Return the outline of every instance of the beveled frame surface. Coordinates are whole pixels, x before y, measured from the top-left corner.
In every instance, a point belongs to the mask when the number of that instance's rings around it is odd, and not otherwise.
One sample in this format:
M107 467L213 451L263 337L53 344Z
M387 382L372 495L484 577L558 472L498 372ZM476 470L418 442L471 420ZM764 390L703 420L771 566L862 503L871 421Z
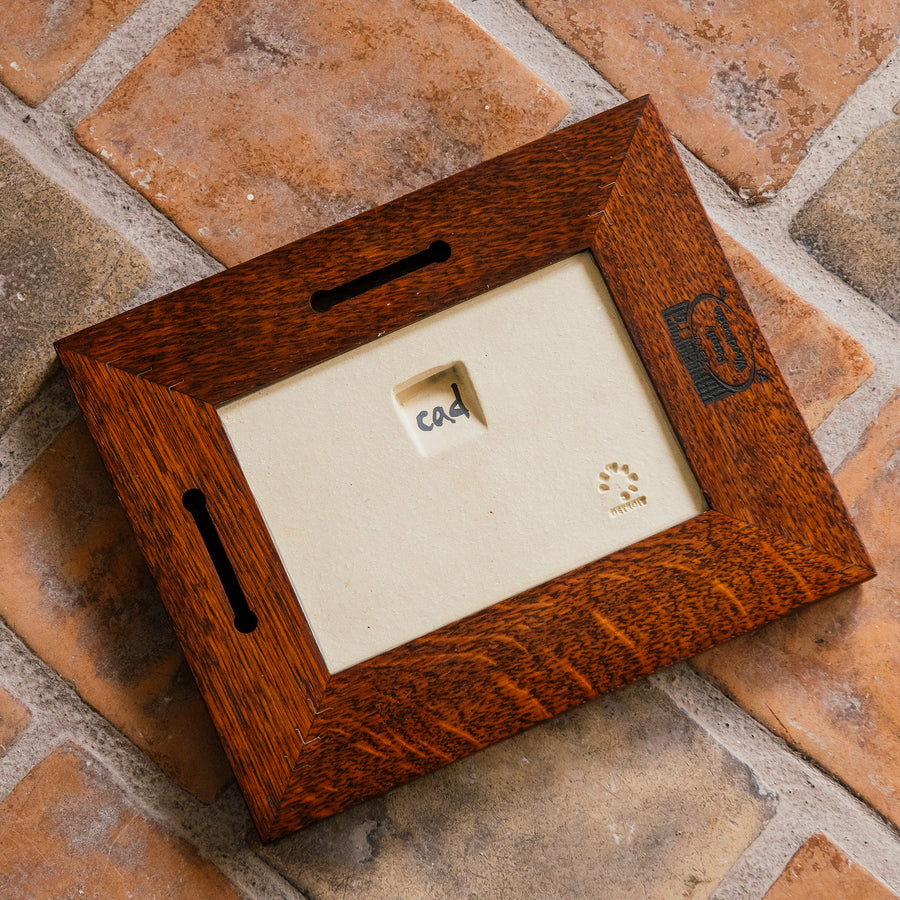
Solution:
M649 99L641 98L62 340L56 347L131 521L263 839L272 839L472 752L593 697L874 574L867 555L726 262L681 163ZM218 406L586 248L594 256L707 500L707 513L334 675L328 674L216 412ZM215 567L181 498L199 488L259 626L247 634L239 631ZM450 244L450 258L366 291L321 314L310 307L310 297L413 255L437 241Z

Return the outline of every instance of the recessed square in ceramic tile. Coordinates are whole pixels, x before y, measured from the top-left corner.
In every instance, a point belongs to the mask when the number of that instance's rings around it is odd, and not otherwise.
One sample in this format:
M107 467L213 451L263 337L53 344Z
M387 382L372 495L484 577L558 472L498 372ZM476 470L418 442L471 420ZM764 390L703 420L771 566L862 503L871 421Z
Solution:
M583 252L450 308L220 408L221 419L330 672L337 672L697 515L705 508L702 495L591 255Z
M484 414L466 368L461 361L449 365L434 367L394 388L393 394L398 412L411 439L422 455L429 456L444 452L475 438L486 429Z

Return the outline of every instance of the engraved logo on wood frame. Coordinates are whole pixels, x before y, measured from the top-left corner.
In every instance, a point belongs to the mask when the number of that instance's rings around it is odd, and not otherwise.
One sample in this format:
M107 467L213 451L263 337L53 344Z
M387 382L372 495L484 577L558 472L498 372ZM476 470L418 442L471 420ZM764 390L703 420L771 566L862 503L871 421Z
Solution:
M755 380L764 381L768 377L757 368L752 343L739 318L726 301L725 287L720 287L717 294L700 293L691 301L683 301L664 310L662 314L668 328L671 339L703 403L707 405L726 396L747 390Z

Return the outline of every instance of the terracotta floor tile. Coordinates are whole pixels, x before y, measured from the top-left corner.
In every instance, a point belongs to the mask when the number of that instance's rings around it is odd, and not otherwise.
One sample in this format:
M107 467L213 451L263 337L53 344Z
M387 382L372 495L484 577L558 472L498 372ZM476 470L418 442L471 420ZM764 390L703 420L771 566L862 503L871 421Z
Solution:
M233 265L545 134L564 117L568 104L446 0L399 0L351 4L310 0L204 0L118 87L101 107L80 124L76 137L226 265Z
M852 860L823 834L815 834L797 852L783 872L765 895L764 900L829 900L897 900L897 896L867 871Z
M150 277L150 268L144 256L118 234L94 218L77 200L26 162L11 145L0 139L0 330L0 434L25 404L32 399L56 363L52 341L119 311Z
M101 461L81 419L67 429L0 502L0 614L37 654L73 684L82 697L153 758L170 777L206 802L232 777L216 735Z
M76 746L67 745L56 750L27 775L0 806L0 897L11 898L109 900L207 900L240 900L240 894L221 872L199 856L194 848L136 810L102 765Z
M31 712L23 706L4 690L0 687L0 759L4 756L26 729L31 720Z
M722 231L716 231L736 277L769 343L778 364L810 429L814 430L840 402L855 391L873 373L874 365L861 343L823 313L799 296L769 271L748 251Z
M821 264L847 281L850 285L876 302L900 322L900 243L897 238L900 219L900 185L897 175L900 170L900 119L895 119L869 136L811 199L795 218L791 228L792 236L811 251Z
M308 896L328 900L352 896L372 900L458 900L462 898L612 898L616 900L670 900L677 897L706 898L774 812L774 799L747 769L649 684L639 684L593 702L276 843L256 851Z
M839 107L895 47L900 14L894 0L846 0L830 3L813 0L784 3L779 0L737 0L715 3L699 0L624 0L614 3L592 0L522 0L533 13L594 66L628 98L651 92L669 128L692 150L746 196L759 199L785 185L803 158L810 136L830 122Z
M144 0L105 0L101 3L85 0L0 0L0 80L32 106L39 104L79 69L104 38L133 12Z
M900 657L900 515L900 391L884 407L852 457L838 471L836 480L879 574L876 579L809 606L758 631L707 652L694 661L698 669L718 682L737 702L776 733L823 765L894 823L900 825Z

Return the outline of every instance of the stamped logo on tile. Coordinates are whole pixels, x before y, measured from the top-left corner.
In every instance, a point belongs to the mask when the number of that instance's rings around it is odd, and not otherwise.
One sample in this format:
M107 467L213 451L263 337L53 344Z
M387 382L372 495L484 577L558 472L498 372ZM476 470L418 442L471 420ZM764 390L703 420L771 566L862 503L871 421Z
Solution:
M607 464L598 476L598 491L610 501L609 515L612 519L647 505L647 496L640 494L639 477L638 473L631 470L628 464L621 464L617 462L612 462Z

